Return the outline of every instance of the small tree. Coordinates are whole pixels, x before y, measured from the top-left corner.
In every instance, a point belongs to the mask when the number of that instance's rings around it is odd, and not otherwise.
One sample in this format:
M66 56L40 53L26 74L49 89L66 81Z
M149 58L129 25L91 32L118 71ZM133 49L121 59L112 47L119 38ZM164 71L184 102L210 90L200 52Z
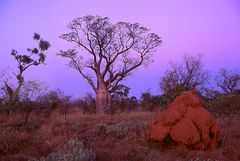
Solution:
M40 97L44 95L48 90L48 89L47 85L43 83L36 80L27 80L29 81L24 81L24 83L21 89L20 97L19 95L20 100L29 100L34 102Z
M17 75L15 72L15 76L17 81L17 85L15 89L12 87L6 82L5 83L5 92L8 97L10 105L10 108L14 108L14 107L19 100L19 96L21 92L21 89L24 83L24 77L23 75L26 70L33 66L38 66L45 63L45 60L46 56L44 53L50 46L49 42L42 39L41 38L39 34L34 33L33 39L37 41L37 47L32 48L28 48L26 54L17 54L19 53L15 50L12 50L11 54L15 59L17 61L18 67L18 71Z
M33 112L37 105L36 101L39 97L43 96L46 91L47 91L47 87L42 83L39 82L35 80L30 80L32 81L25 81L23 84L19 98L21 101L20 106L20 110L25 113L24 124L23 124L24 126L27 125L28 121L29 118L31 113Z
M124 109L128 104L128 96L130 89L130 88L126 86L121 84L120 86L119 84L115 92L111 94L112 102L112 111L110 112L113 112L117 110L124 110Z
M62 99L61 100L61 105L60 112L65 115L64 116L65 122L67 119L67 114L71 106L71 99L72 97L71 96L63 95Z
M38 104L38 108L39 112L46 113L44 114L50 115L53 110L54 110L61 105L63 101L65 96L63 92L61 90L57 89L58 90L51 90L47 92L43 95L42 95L36 99L36 103Z
M208 105L211 109L219 114L224 115L228 115L230 118L231 114L232 114L240 111L240 74L231 71L227 71L226 69L221 69L220 68L219 73L215 78L216 84L220 89L222 91L216 91L212 92L212 98L211 96L208 100Z
M128 100L128 102L131 107L135 107L139 106L139 104L138 100L135 96L131 96Z
M151 93L149 92L144 92L146 93L142 93L141 96L140 100L140 104L143 109L143 110L148 111L153 111L156 107L160 106L161 100L160 96L156 95L151 95Z
M83 102L82 107L83 105L83 110L84 114L87 113L94 113L96 112L96 108L95 108L96 106L96 102L94 97L91 93L87 93L87 95L83 98Z
M91 16L84 16L73 20L68 26L70 32L66 34L63 34L59 37L67 41L75 43L77 46L73 49L70 49L66 51L60 51L59 55L70 60L69 65L71 67L78 71L83 78L90 84L96 94L96 108L98 114L109 113L111 106L111 93L114 93L117 89L120 82L126 77L132 73L132 71L141 66L151 62L151 52L162 42L159 36L153 33L149 33L148 29L136 23L119 22L112 25L107 17ZM83 50L77 53L76 47L78 47Z
M207 81L208 77L208 73L204 70L202 62L201 56L196 57L188 55L184 55L184 57L182 63L178 64L179 63L170 63L171 67L171 69L166 71L164 76L161 78L160 83L160 88L163 92L165 95L165 99L167 94L168 97L168 103L171 101L178 95L183 91L187 91L193 89L199 89L204 86Z
M220 69L219 73L216 77L215 79L218 87L220 87L221 90L226 94L230 94L234 92L238 92L236 91L240 89L240 74L232 72L230 72L225 69Z

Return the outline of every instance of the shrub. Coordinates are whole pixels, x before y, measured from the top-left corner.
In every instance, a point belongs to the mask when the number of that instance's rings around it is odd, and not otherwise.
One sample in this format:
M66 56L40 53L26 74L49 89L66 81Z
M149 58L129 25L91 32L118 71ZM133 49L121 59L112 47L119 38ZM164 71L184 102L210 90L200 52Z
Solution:
M63 92L59 90L54 90L56 91L50 91L45 94L44 95L37 98L36 101L38 107L37 107L38 109L37 110L38 112L42 112L50 114L50 112L54 110L62 103L62 99L64 96Z
M24 132L2 130L0 134L0 160L3 161L18 161L22 160L19 158L29 158L29 156L39 156L48 154L51 149L51 147L40 137L36 137L31 135ZM28 160L24 159L24 161Z
M157 107L161 105L162 100L160 96L158 95L154 96L156 95L152 95L148 92L144 93L142 93L141 96L140 101L141 99L140 104L142 108L144 109L142 110L148 111L152 111L156 109Z
M139 105L137 98L135 96L129 97L131 98L127 97L118 97L114 96L112 99L112 105L111 112L113 113L127 111L131 111L136 110Z
M198 157L190 160L191 161L219 161L217 160L213 160L209 158L205 159L202 159Z
M107 134L115 134L119 137L120 137L124 136L130 133L131 132L135 131L136 127L136 126L129 122L120 122L120 123L112 125L108 125L104 123L102 123L96 124L96 127L100 129L101 130L102 130Z
M139 104L137 98L135 96L129 97L129 94L130 88L124 85L118 85L117 88L113 94L112 92L111 98L112 98L111 102L112 101L111 113L113 113L123 111L130 111L137 107Z
M70 139L68 143L65 148L66 151L64 152L55 152L51 153L46 157L42 157L39 159L33 159L29 161L96 161L96 154L93 150L85 148L82 142L80 142L76 139Z
M238 112L240 111L240 95L236 94L217 94L215 97L209 100L208 101L208 106L210 109L211 110L218 113L219 114L229 114L233 113Z
M96 102L95 99L91 93L87 93L87 95L85 97L81 98L79 98L75 100L72 102L72 106L80 108L85 115L87 113L90 114L96 113L96 104L95 106Z
M19 153L22 149L26 148L29 143L28 136L28 135L21 133L12 132L2 131L0 137L0 157L7 155L11 155Z
M95 113L96 111L96 101L94 97L93 97L91 93L87 93L87 97L86 95L83 99L83 110L84 114L87 113Z

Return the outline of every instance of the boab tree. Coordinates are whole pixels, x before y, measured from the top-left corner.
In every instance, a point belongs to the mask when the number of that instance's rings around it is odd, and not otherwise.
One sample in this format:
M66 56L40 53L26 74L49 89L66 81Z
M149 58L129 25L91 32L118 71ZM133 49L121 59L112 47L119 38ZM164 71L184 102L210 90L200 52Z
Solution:
M137 23L119 22L115 24L112 24L107 17L91 16L83 16L85 17L76 18L68 25L69 33L63 34L59 37L67 41L75 43L82 50L78 52L75 48L64 51L60 51L59 55L70 59L69 66L77 70L84 79L86 79L96 93L96 107L97 113L103 114L104 113L108 113L111 107L111 95L118 87L119 83L135 69L151 61L152 51L162 42L159 36L154 33L149 33L149 29L142 26Z

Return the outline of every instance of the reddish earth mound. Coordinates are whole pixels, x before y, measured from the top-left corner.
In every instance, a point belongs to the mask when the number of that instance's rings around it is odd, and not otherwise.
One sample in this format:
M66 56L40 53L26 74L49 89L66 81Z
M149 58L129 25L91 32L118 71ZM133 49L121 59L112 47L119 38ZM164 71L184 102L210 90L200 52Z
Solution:
M193 91L184 92L173 101L168 107L165 112L161 113L154 121L150 123L149 127L148 134L149 139L159 141L163 141L169 135L173 141L190 146L194 149L202 149L214 148L217 144L220 133L219 126L218 128L217 122L213 116L204 108L204 101L197 95L195 91L191 90Z

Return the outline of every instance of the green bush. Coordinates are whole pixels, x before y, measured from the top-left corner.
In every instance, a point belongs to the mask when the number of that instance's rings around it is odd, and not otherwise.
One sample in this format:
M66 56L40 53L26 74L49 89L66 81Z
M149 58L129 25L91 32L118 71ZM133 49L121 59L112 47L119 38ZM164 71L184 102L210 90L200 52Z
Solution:
M65 148L66 151L64 152L55 152L51 153L47 156L46 157L42 157L39 159L33 159L29 161L96 161L96 154L93 150L85 148L82 142L80 142L76 139L71 139L68 143Z

